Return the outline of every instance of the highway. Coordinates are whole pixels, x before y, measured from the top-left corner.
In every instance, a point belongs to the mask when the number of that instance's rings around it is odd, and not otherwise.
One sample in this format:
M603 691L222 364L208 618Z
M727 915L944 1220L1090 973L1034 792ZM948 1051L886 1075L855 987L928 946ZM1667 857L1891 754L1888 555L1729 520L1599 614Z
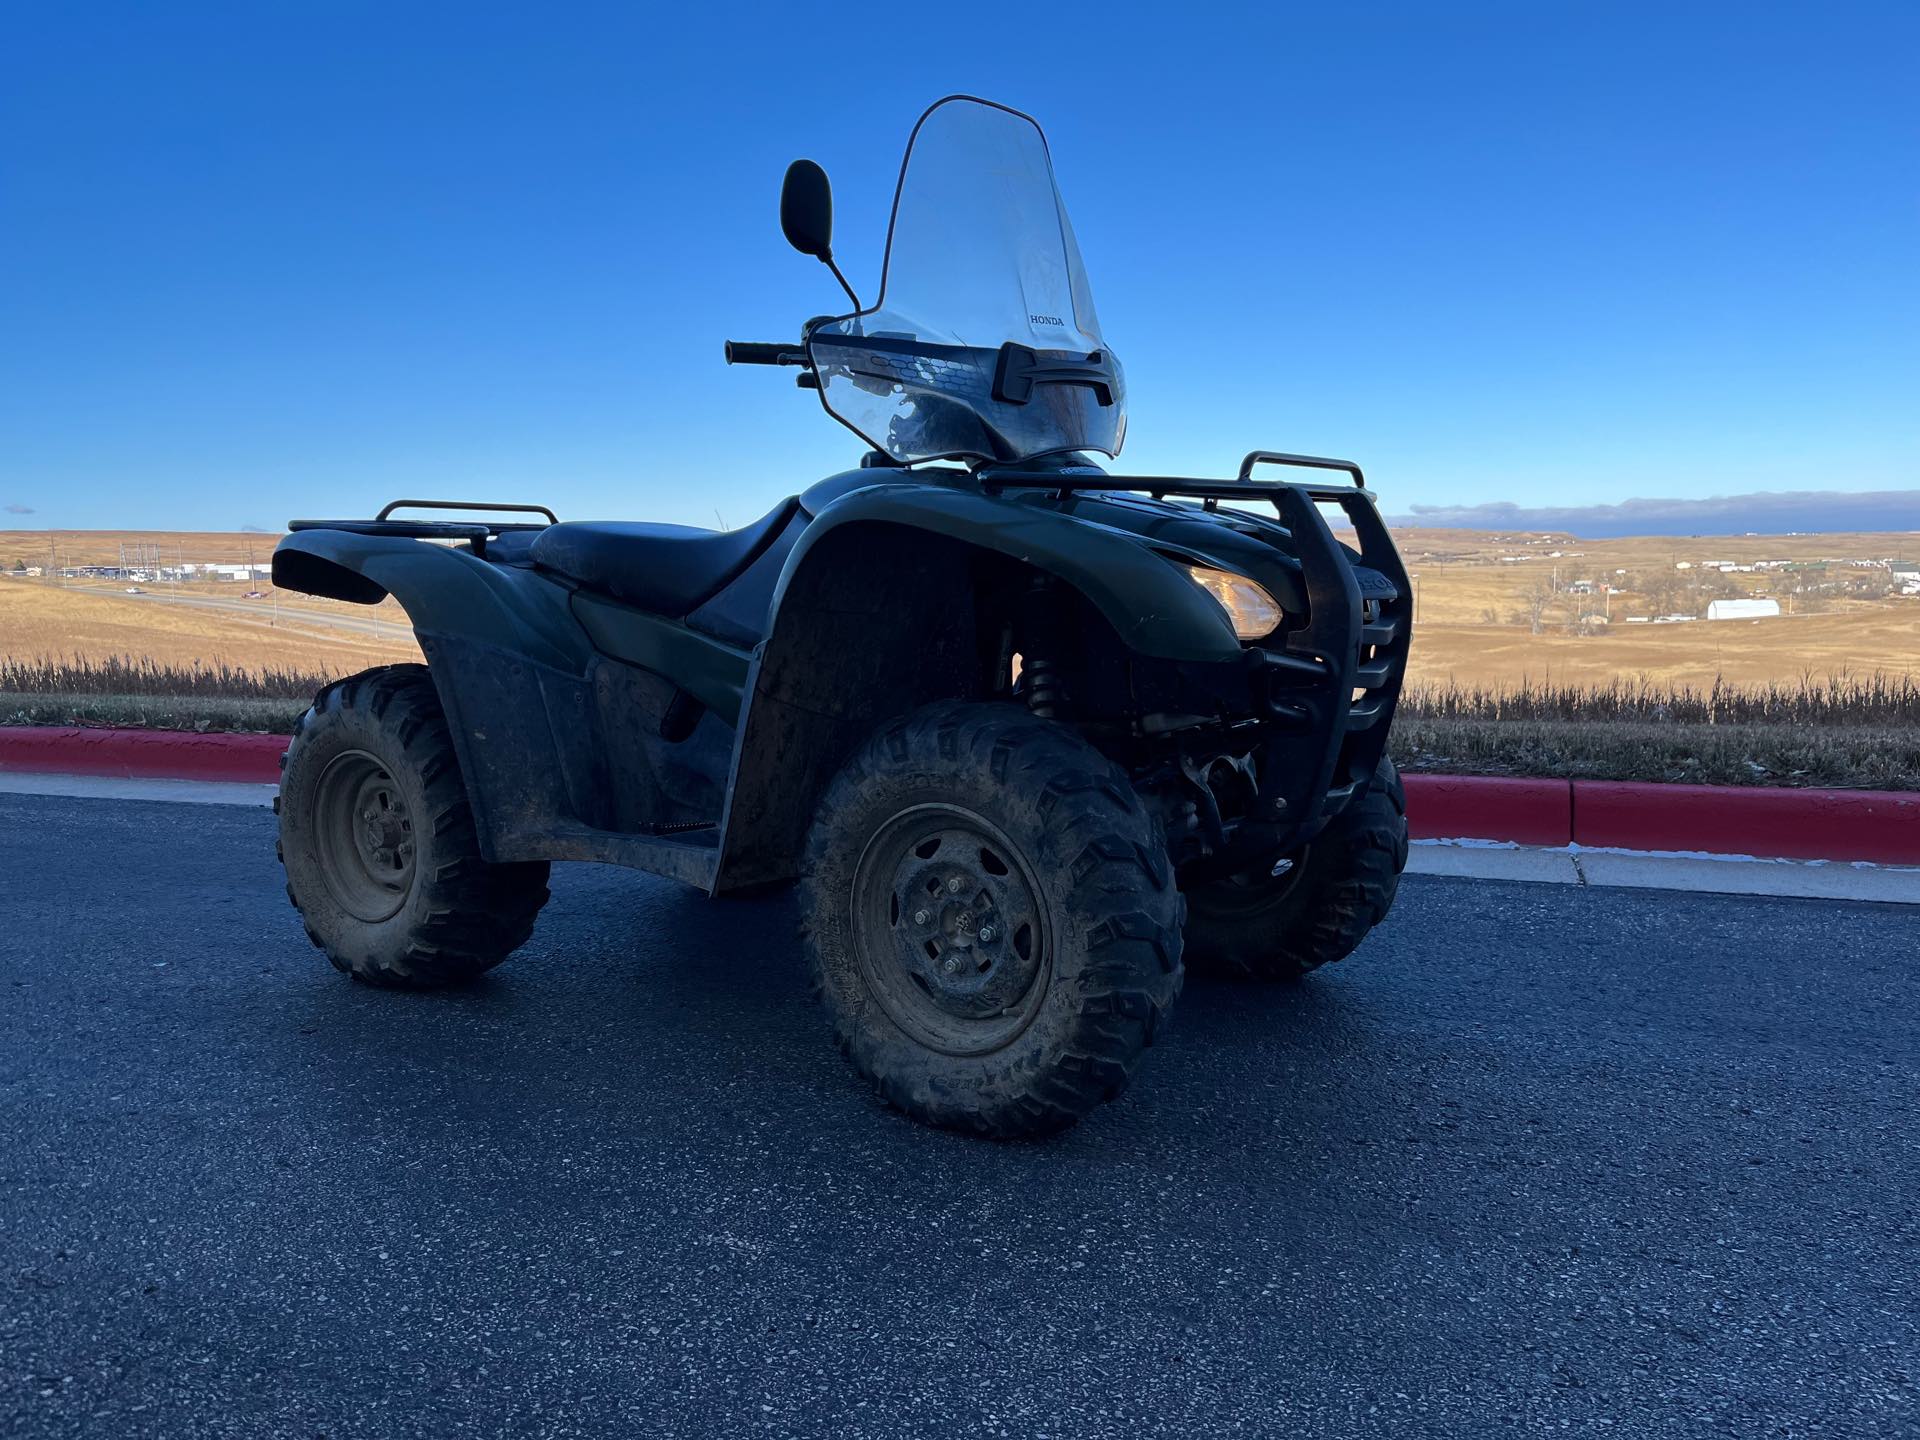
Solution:
M717 902L612 868L562 866L533 944L478 987L423 997L357 988L310 949L281 893L270 815L248 808L0 794L0 1433L19 1436L1252 1435L1912 1436L1920 1427L1919 957L1910 907L1410 877L1392 919L1355 958L1292 992L1192 983L1130 1094L1058 1140L999 1146L924 1130L878 1106L830 1047L800 970L787 896Z
M283 602L277 607L269 600L251 600L204 594L180 593L168 586L139 587L131 594L127 586L76 584L65 587L75 593L107 596L131 601L184 606L235 615L259 627L278 626L344 632L398 642L411 642L414 630L407 621L382 618L372 612L358 613L354 610L312 608L309 604Z

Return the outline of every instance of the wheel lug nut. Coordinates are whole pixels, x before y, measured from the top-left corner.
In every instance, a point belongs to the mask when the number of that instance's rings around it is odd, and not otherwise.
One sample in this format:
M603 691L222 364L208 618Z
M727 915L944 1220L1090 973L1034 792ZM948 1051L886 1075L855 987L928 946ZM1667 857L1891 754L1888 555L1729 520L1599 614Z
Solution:
M942 969L944 973L951 975L957 971L959 967L959 962L957 957L949 956L943 963Z
M930 922L931 917L929 911L923 908L915 911L912 918L914 924L923 926Z
M978 939L984 943L990 943L995 939L996 931L992 925L983 925L978 932Z
M965 887L965 882L962 876L953 876L948 883L948 889L950 893L957 894L961 892Z

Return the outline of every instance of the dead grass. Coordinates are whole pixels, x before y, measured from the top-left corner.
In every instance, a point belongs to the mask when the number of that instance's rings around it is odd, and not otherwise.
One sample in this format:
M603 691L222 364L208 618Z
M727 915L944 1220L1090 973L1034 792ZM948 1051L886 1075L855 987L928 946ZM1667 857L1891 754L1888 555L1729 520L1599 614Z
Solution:
M1920 789L1920 598L1861 598L1844 588L1873 580L1872 558L1920 556L1920 535L1845 535L1581 541L1572 537L1413 530L1397 537L1416 580L1416 626L1409 687L1391 744L1408 770L1904 789ZM420 658L404 630L373 636L326 627L328 615L406 621L398 606L357 607L292 594L246 601L246 585L184 586L179 594L246 603L219 609L126 596L110 585L65 588L40 579L0 578L0 721L287 731L321 683L375 665ZM1651 609L1656 585L1689 575L1688 603L1702 601L1712 585L1785 590L1782 572L1701 578L1708 559L1745 563L1780 559L1815 568L1841 590L1797 614L1756 621L1627 626L1625 616ZM15 563L115 564L121 543L156 542L167 562L265 560L276 537L253 535L142 535L131 532L0 532L0 577ZM1592 604L1565 588L1578 581L1622 587L1605 602L1614 622L1596 634L1570 634L1569 623ZM1544 580L1552 590L1537 631L1521 613Z
M1802 677L1794 682L1741 687L1718 677L1703 687L1664 685L1643 677L1598 685L1418 686L1409 689L1397 714L1390 747L1403 770L1744 785L1920 790L1920 679L1881 672L1863 676Z
M44 657L28 660L0 656L0 693L23 695L101 696L155 696L175 698L240 698L252 700L297 700L303 704L333 676L327 673L279 667L248 668L224 664L165 665L149 657L121 657L98 660L62 661Z
M1920 681L1874 675L1750 689L1718 683L1701 690L1666 688L1645 680L1600 687L1414 688L1405 697L1391 736L1390 751L1404 770L1476 774L1903 790L1920 789ZM0 723L129 726L163 729L288 733L328 674L290 670L251 671L235 667L167 667L143 660L84 664L0 661Z
M147 657L76 661L0 657L0 724L90 725L177 730L288 733L316 693L334 674L279 667L247 668L224 664L166 665Z
M1628 720L1485 719L1462 716L1423 717L1415 713L1397 717L1389 748L1402 771L1735 785L1896 790L1920 790L1920 732L1911 727L1839 726Z
M300 596L276 609L270 591L249 602L243 585L220 586L215 597L231 608L218 608L114 593L110 588L66 588L33 580L0 578L0 656L24 661L50 655L91 661L129 655L176 667L200 665L299 669L336 675L420 656L410 634L402 629L379 635L329 625L335 614L360 623L371 617L406 625L405 613L390 602L374 607L347 606Z
M251 699L219 695L182 697L123 695L21 693L0 690L0 725L96 726L205 732L289 734L311 699Z
M1411 674L1417 684L1512 685L1528 679L1603 685L1624 674L1696 689L1720 679L1743 686L1790 681L1805 673L1920 673L1920 597L1887 596L1886 559L1920 559L1920 535L1908 533L1581 540L1573 537L1409 529L1396 537L1414 582L1416 602ZM1768 619L1667 624L1631 623L1629 617L1682 613L1700 617L1712 598L1776 598L1785 613ZM1723 573L1706 568L1710 562L1752 566L1772 562L1796 568Z
M1490 722L1535 721L1662 724L1686 726L1745 725L1894 728L1911 725L1920 733L1920 678L1877 672L1865 676L1839 675L1739 687L1718 676L1705 687L1661 685L1646 677L1618 678L1601 685L1546 684L1523 681L1515 685L1465 686L1454 683L1409 687L1401 699L1400 719L1459 719Z

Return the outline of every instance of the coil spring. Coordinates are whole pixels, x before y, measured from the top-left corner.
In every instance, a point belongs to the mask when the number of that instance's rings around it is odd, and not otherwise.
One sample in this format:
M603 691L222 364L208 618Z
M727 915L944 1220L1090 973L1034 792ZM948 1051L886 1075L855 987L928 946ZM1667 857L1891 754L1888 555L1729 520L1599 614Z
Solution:
M1053 718L1065 699L1065 691L1056 666L1050 661L1036 658L1025 661L1022 673L1026 701L1032 713L1042 718Z

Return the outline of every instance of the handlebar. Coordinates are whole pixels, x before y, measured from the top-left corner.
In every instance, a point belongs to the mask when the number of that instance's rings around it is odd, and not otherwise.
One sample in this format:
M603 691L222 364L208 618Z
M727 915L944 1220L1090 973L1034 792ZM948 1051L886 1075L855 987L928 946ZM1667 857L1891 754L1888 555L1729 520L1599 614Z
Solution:
M789 365L805 367L808 363L804 347L796 344L773 344L754 342L726 341L724 352L727 364Z

